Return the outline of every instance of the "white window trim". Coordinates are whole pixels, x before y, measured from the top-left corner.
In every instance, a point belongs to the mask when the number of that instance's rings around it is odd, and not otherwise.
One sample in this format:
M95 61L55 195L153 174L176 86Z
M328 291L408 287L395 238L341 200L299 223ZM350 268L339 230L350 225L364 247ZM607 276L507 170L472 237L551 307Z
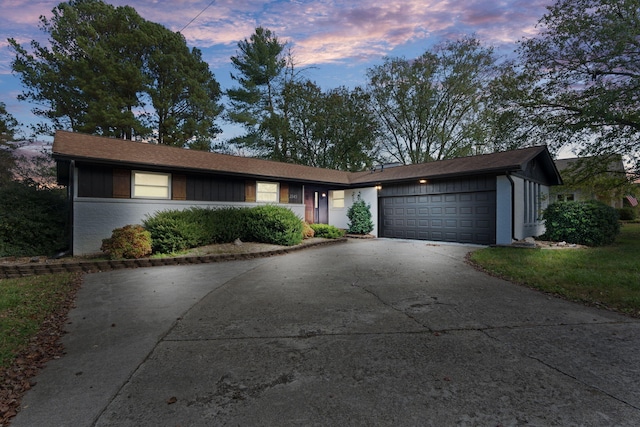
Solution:
M263 203L279 203L280 193L280 184L277 182L258 181L256 184L256 202ZM275 192L260 191L260 186L263 185L275 186ZM275 195L275 201L271 198L264 199L260 196L264 194Z
M148 199L160 199L167 200L171 199L172 190L171 185L172 181L170 173L151 172L145 171L137 171L132 171L131 188L131 198ZM139 174L161 176L167 177L167 186L158 186L148 185L144 187L157 188L166 188L166 196L158 196L138 195L136 191L137 188L136 183L136 176Z

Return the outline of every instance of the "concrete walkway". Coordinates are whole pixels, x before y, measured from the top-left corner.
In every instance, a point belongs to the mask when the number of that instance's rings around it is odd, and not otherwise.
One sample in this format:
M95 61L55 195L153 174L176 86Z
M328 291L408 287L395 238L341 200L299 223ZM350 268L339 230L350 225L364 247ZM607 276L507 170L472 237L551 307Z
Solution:
M471 247L378 239L314 248L278 257L212 264L113 271L86 276L64 340L68 355L50 363L36 379L37 385L24 397L22 410L11 426L198 426L379 425L410 426L477 425L640 426L640 321L558 299L479 273L463 262Z

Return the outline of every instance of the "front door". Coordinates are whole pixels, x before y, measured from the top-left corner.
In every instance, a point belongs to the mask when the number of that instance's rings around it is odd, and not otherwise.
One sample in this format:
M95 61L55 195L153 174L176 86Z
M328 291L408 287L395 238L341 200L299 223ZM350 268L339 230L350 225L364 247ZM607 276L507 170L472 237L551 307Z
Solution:
M315 223L328 223L328 190L320 188L305 186L304 192L305 214L305 221L310 224Z

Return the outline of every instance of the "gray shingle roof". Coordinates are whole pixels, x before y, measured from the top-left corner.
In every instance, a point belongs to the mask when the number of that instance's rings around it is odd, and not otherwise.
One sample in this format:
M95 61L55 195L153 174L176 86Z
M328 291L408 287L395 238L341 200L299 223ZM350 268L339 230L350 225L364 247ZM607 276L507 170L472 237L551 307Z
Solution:
M292 180L348 186L373 185L384 182L404 181L414 179L429 179L468 175L493 174L522 171L528 162L542 154L549 160L549 165L558 182L561 182L557 171L545 146L532 147L490 154L458 158L427 163L379 169L373 172L347 172L251 158L212 153L83 134L65 131L57 131L54 139L53 154L56 159L81 160L106 163L148 166L166 169L209 172L215 171L220 173L253 177Z

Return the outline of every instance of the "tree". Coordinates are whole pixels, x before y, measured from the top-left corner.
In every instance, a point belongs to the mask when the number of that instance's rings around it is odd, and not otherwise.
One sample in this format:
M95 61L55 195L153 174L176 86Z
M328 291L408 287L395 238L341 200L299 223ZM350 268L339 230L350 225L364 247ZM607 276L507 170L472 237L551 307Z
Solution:
M482 47L476 39L466 38L453 42L447 42L413 60L401 58L386 58L384 64L368 69L369 87L373 107L376 112L385 135L382 147L391 158L404 164L419 163L462 156L471 154L476 143L482 139L477 126L488 97L487 87L496 74L496 60L491 49Z
M12 180L12 171L15 165L14 149L16 149L16 145L14 141L16 135L18 123L16 119L11 114L7 112L5 103L0 102L0 186L3 186Z
M280 98L287 78L287 69L289 65L292 74L293 62L285 50L286 44L280 41L272 31L259 26L249 38L239 42L236 56L231 56L231 62L237 73L231 73L232 79L238 82L239 86L227 91L231 106L228 116L229 120L245 127L246 134L231 141L256 152L261 156L275 160L286 161L289 141L286 129L286 118L278 111L278 107L283 105Z
M598 155L604 153L635 154L640 146L640 100L637 95L640 84L640 32L639 5L637 0L558 0L540 20L538 35L523 42L519 51L523 65L519 89L519 106L526 108L529 114L541 118L540 123L547 142L557 147L576 143L583 148L582 154Z
M168 31L160 25L149 23L155 42L150 48L145 72L148 82L147 89L154 111L150 126L155 129L157 143L181 147L187 145L191 148L210 151L212 138L221 131L214 121L222 111L222 106L218 104L221 94L220 87L198 49L194 48L190 51L182 34Z
M369 97L360 87L353 90L342 87L323 92L314 82L291 82L286 86L283 98L286 103L284 110L290 138L288 159L293 162L310 166L351 171L360 171L368 168L372 165L376 153L377 131L375 118L369 108Z
M153 129L161 129L157 139L163 143L167 134L172 145L185 145L192 138L213 137L219 130L211 124L221 108L211 106L220 96L216 83L197 50L189 51L182 37L157 24L144 20L130 6L114 7L99 0L72 0L54 7L52 19L41 17L41 29L48 34L50 47L41 46L37 41L31 41L31 53L13 39L9 39L10 46L17 53L11 67L20 77L25 89L18 99L29 100L44 107L34 108L34 113L50 121L40 125L38 132L51 133L53 129L64 129L128 139L149 137ZM190 65L188 76L179 79L175 69L165 66L171 58L175 61L183 61ZM162 111L144 112L147 103L164 107ZM185 110L193 114L188 126L183 117ZM203 102L201 92L207 93L213 97Z

